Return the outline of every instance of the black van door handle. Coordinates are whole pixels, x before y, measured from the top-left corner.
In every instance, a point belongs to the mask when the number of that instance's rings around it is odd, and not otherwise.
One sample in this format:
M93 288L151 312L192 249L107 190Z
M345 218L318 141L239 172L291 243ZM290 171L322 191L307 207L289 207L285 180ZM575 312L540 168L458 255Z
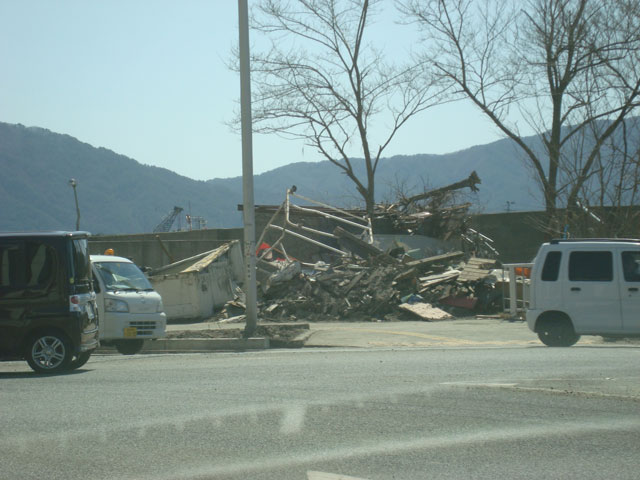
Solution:
M639 288L638 290L638 287L632 287L628 288L628 291L633 292L638 292Z
M571 291L581 291L581 288L579 287L573 287L572 286Z

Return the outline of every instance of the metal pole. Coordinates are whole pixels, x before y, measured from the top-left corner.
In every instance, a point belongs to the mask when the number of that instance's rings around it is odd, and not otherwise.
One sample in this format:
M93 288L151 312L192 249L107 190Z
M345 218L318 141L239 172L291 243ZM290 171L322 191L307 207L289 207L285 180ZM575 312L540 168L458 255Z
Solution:
M254 334L257 323L256 257L255 232L255 218L252 147L252 129L249 47L248 11L247 0L238 0L239 28L239 51L241 90L241 122L242 144L243 186L244 251L245 263L246 322L244 336L248 338Z
M76 210L77 217L76 218L76 231L79 231L80 225L80 212L78 200L77 193L76 189L77 183L76 179L72 178L69 181L69 185L73 188Z
M509 295L510 315L511 319L515 319L517 316L517 282L514 265L509 265Z

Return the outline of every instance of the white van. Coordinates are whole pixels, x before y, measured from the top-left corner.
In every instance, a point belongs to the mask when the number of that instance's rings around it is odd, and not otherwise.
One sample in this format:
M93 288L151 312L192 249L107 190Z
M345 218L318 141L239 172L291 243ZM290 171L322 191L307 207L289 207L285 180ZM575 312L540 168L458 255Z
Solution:
M129 355L137 353L142 349L144 340L165 337L166 320L161 297L153 288L144 273L129 259L110 255L90 255L99 316L101 320L99 337L102 345L114 345L120 353Z
M529 328L538 334L541 341L548 346L570 346L576 343L581 335L600 335L608 337L625 337L640 336L640 240L622 239L571 239L567 240L554 240L541 246L534 260L531 275L530 301L526 315Z

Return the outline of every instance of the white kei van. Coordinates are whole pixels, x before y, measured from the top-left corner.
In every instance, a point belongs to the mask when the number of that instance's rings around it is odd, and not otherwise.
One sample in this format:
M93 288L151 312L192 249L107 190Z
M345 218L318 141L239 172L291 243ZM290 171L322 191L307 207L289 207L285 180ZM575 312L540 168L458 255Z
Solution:
M98 311L101 319L99 336L101 345L114 345L119 352L126 355L135 354L141 350L145 339L157 339L165 336L166 320L161 297L153 288L144 273L129 259L111 255L91 255L94 286L97 298Z
M534 260L531 275L530 301L526 316L529 328L536 333L542 342L549 346L570 346L576 343L582 335L601 335L607 337L629 337L640 336L640 240L628 239L571 239L567 240L554 240L541 246Z

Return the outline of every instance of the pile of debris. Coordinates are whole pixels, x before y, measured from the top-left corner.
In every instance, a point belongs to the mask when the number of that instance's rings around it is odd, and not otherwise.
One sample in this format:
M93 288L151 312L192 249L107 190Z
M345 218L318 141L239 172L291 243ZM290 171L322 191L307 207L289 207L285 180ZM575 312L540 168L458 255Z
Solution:
M409 234L420 234L445 240L457 235L464 235L468 229L469 211L472 204L468 202L457 204L452 202L456 195L462 189L468 188L472 192L478 192L477 185L482 182L474 170L468 178L452 184L411 196L400 195L398 201L389 205L378 205L375 214L379 217L385 217L391 220L395 230L405 232Z
M301 272L289 281L284 282L270 283L262 299L261 317L273 320L288 320L303 318L311 320L356 318L380 316L390 313L392 305L399 303L402 288L395 280L398 274L396 267L389 265L344 260L331 266L321 264L309 272Z
M492 241L467 227L469 204L455 205L450 203L452 193L464 187L475 191L480 180L474 171L467 179L444 187L400 200L392 205L376 206L374 219L315 201L297 194L295 186L287 191L286 199L267 223L258 241L257 270L260 288L259 317L269 321L316 320L356 320L416 318L439 320L460 312L496 312L502 309L501 292L496 287L496 278L490 271L499 265L494 259L476 259L473 255L498 254L491 246ZM297 243L309 246L292 253L308 258L311 248L325 253L308 262L301 261L286 251ZM373 223L382 220L392 225L390 234L373 236ZM237 314L242 301L229 302L222 316ZM415 249L416 239L430 246ZM296 205L293 198L301 199L307 205ZM465 242L475 247L461 251ZM313 218L322 218L322 222L308 222ZM388 247L381 247L383 236ZM476 248L481 243L485 248Z
M495 276L491 275L491 269L497 266L495 260L470 259L465 263L463 251L456 251L419 260L407 261L396 260L383 253L364 259L353 257L344 258L332 265L320 263L306 270L299 262L282 262L281 267L269 277L265 285L259 306L261 318L271 321L290 321L300 319L313 321L418 318L426 320L437 320L451 318L452 314L475 312L487 313L501 308L501 294L495 287Z

